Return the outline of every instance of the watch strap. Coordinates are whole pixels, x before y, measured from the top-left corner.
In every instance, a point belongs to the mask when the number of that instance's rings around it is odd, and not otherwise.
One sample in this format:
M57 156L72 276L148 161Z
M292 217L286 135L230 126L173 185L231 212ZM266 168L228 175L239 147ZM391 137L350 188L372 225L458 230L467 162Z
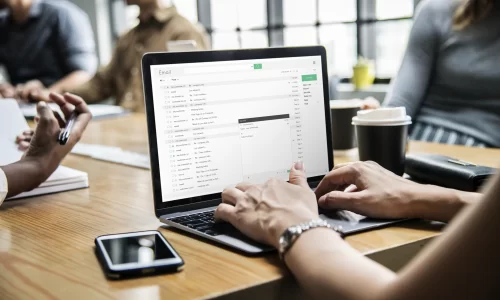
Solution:
M286 229L280 237L279 245L279 249L278 249L280 257L283 261L285 255L291 248L302 234L303 233L312 229L319 228L328 228L333 230L339 234L343 238L342 226L332 226L326 221L322 219L316 219L296 225L290 227Z

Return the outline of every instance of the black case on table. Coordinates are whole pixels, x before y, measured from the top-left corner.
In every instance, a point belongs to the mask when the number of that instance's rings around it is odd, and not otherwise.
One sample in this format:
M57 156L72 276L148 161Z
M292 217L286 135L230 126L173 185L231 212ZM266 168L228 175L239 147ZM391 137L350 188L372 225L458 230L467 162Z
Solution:
M450 157L433 154L407 154L405 164L405 173L409 175L411 179L419 182L437 185L464 191L475 192L486 182L489 177L497 172L497 169L478 165Z

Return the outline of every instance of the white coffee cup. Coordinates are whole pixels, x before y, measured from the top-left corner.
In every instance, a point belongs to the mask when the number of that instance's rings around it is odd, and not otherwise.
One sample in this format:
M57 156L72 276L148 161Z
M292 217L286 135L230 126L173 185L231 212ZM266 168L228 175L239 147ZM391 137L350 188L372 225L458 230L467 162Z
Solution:
M357 116L352 118L352 124L355 126L358 146L359 157L361 161L375 161L383 167L399 175L404 175L404 170L405 158L408 135L408 128L411 123L411 117L407 115L405 107L396 107L394 108L383 108L374 110L358 111Z

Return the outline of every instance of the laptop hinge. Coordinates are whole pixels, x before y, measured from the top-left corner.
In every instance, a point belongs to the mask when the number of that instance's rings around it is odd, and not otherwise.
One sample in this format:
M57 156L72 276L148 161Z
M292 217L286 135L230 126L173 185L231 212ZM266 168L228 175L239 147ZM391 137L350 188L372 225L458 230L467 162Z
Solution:
M221 199L214 199L216 200L201 201L203 202L194 203L183 205L181 205L169 208L161 209L156 210L156 216L159 217L165 215L170 214L195 210L219 205L221 203Z

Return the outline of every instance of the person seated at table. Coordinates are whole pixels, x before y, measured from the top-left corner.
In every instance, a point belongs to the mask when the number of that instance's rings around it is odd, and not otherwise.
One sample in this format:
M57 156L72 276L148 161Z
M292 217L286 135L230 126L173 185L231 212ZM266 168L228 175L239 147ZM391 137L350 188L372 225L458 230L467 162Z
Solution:
M392 91L388 93L386 100L388 106L404 106L414 121L410 137L414 140L485 147L500 147L500 68L496 67L500 64L500 2L493 0L468 0L464 1L446 0L423 0L419 5L402 64L393 84Z
M141 67L142 56L147 52L167 51L167 42L178 40L194 40L199 49L208 49L208 44L203 32L178 13L174 6L165 6L164 1L158 0L127 0L127 5L138 5L140 10L139 19L139 24L119 39L110 63L99 70L93 78L83 85L68 91L82 97L89 103L96 103L106 100L112 96L114 103L132 111L141 112L145 110L143 97Z
M490 181L484 195L453 190L434 186L418 184L402 178L371 162L338 165L322 180L315 192L310 189L303 164L299 162L291 168L290 183L275 178L262 185L240 184L233 188L226 188L222 194L223 203L216 209L215 218L229 222L241 231L256 240L280 248L280 239L288 228L319 219L318 205L325 209L343 209L378 218L420 218L450 222L442 236L426 248L401 271L396 274L361 254L346 243L336 231L322 226L303 231L283 253L284 261L304 289L318 299L498 299L500 295L498 284L500 262L498 233L500 229L500 174Z
M59 114L52 111L48 105L43 101L38 103L37 108L38 115L37 120L37 125L33 135L30 139L30 144L29 148L20 161L4 166L0 166L0 206L5 199L35 188L45 181L57 168L63 159L71 150L78 141L90 120L92 116L82 98L69 94L59 95L61 94L51 93L48 100L52 101L59 105L67 120L74 111L78 114L71 132L71 136L67 144L63 146L57 142L57 138L61 130L65 125L63 120Z
M6 9L7 14L0 14L0 65L4 65L10 82L0 83L0 98L16 98L23 101L34 100L32 95L46 90L58 93L80 85L87 81L94 73L97 67L97 61L93 33L88 16L72 2L64 1L34 0L0 0L0 10Z

